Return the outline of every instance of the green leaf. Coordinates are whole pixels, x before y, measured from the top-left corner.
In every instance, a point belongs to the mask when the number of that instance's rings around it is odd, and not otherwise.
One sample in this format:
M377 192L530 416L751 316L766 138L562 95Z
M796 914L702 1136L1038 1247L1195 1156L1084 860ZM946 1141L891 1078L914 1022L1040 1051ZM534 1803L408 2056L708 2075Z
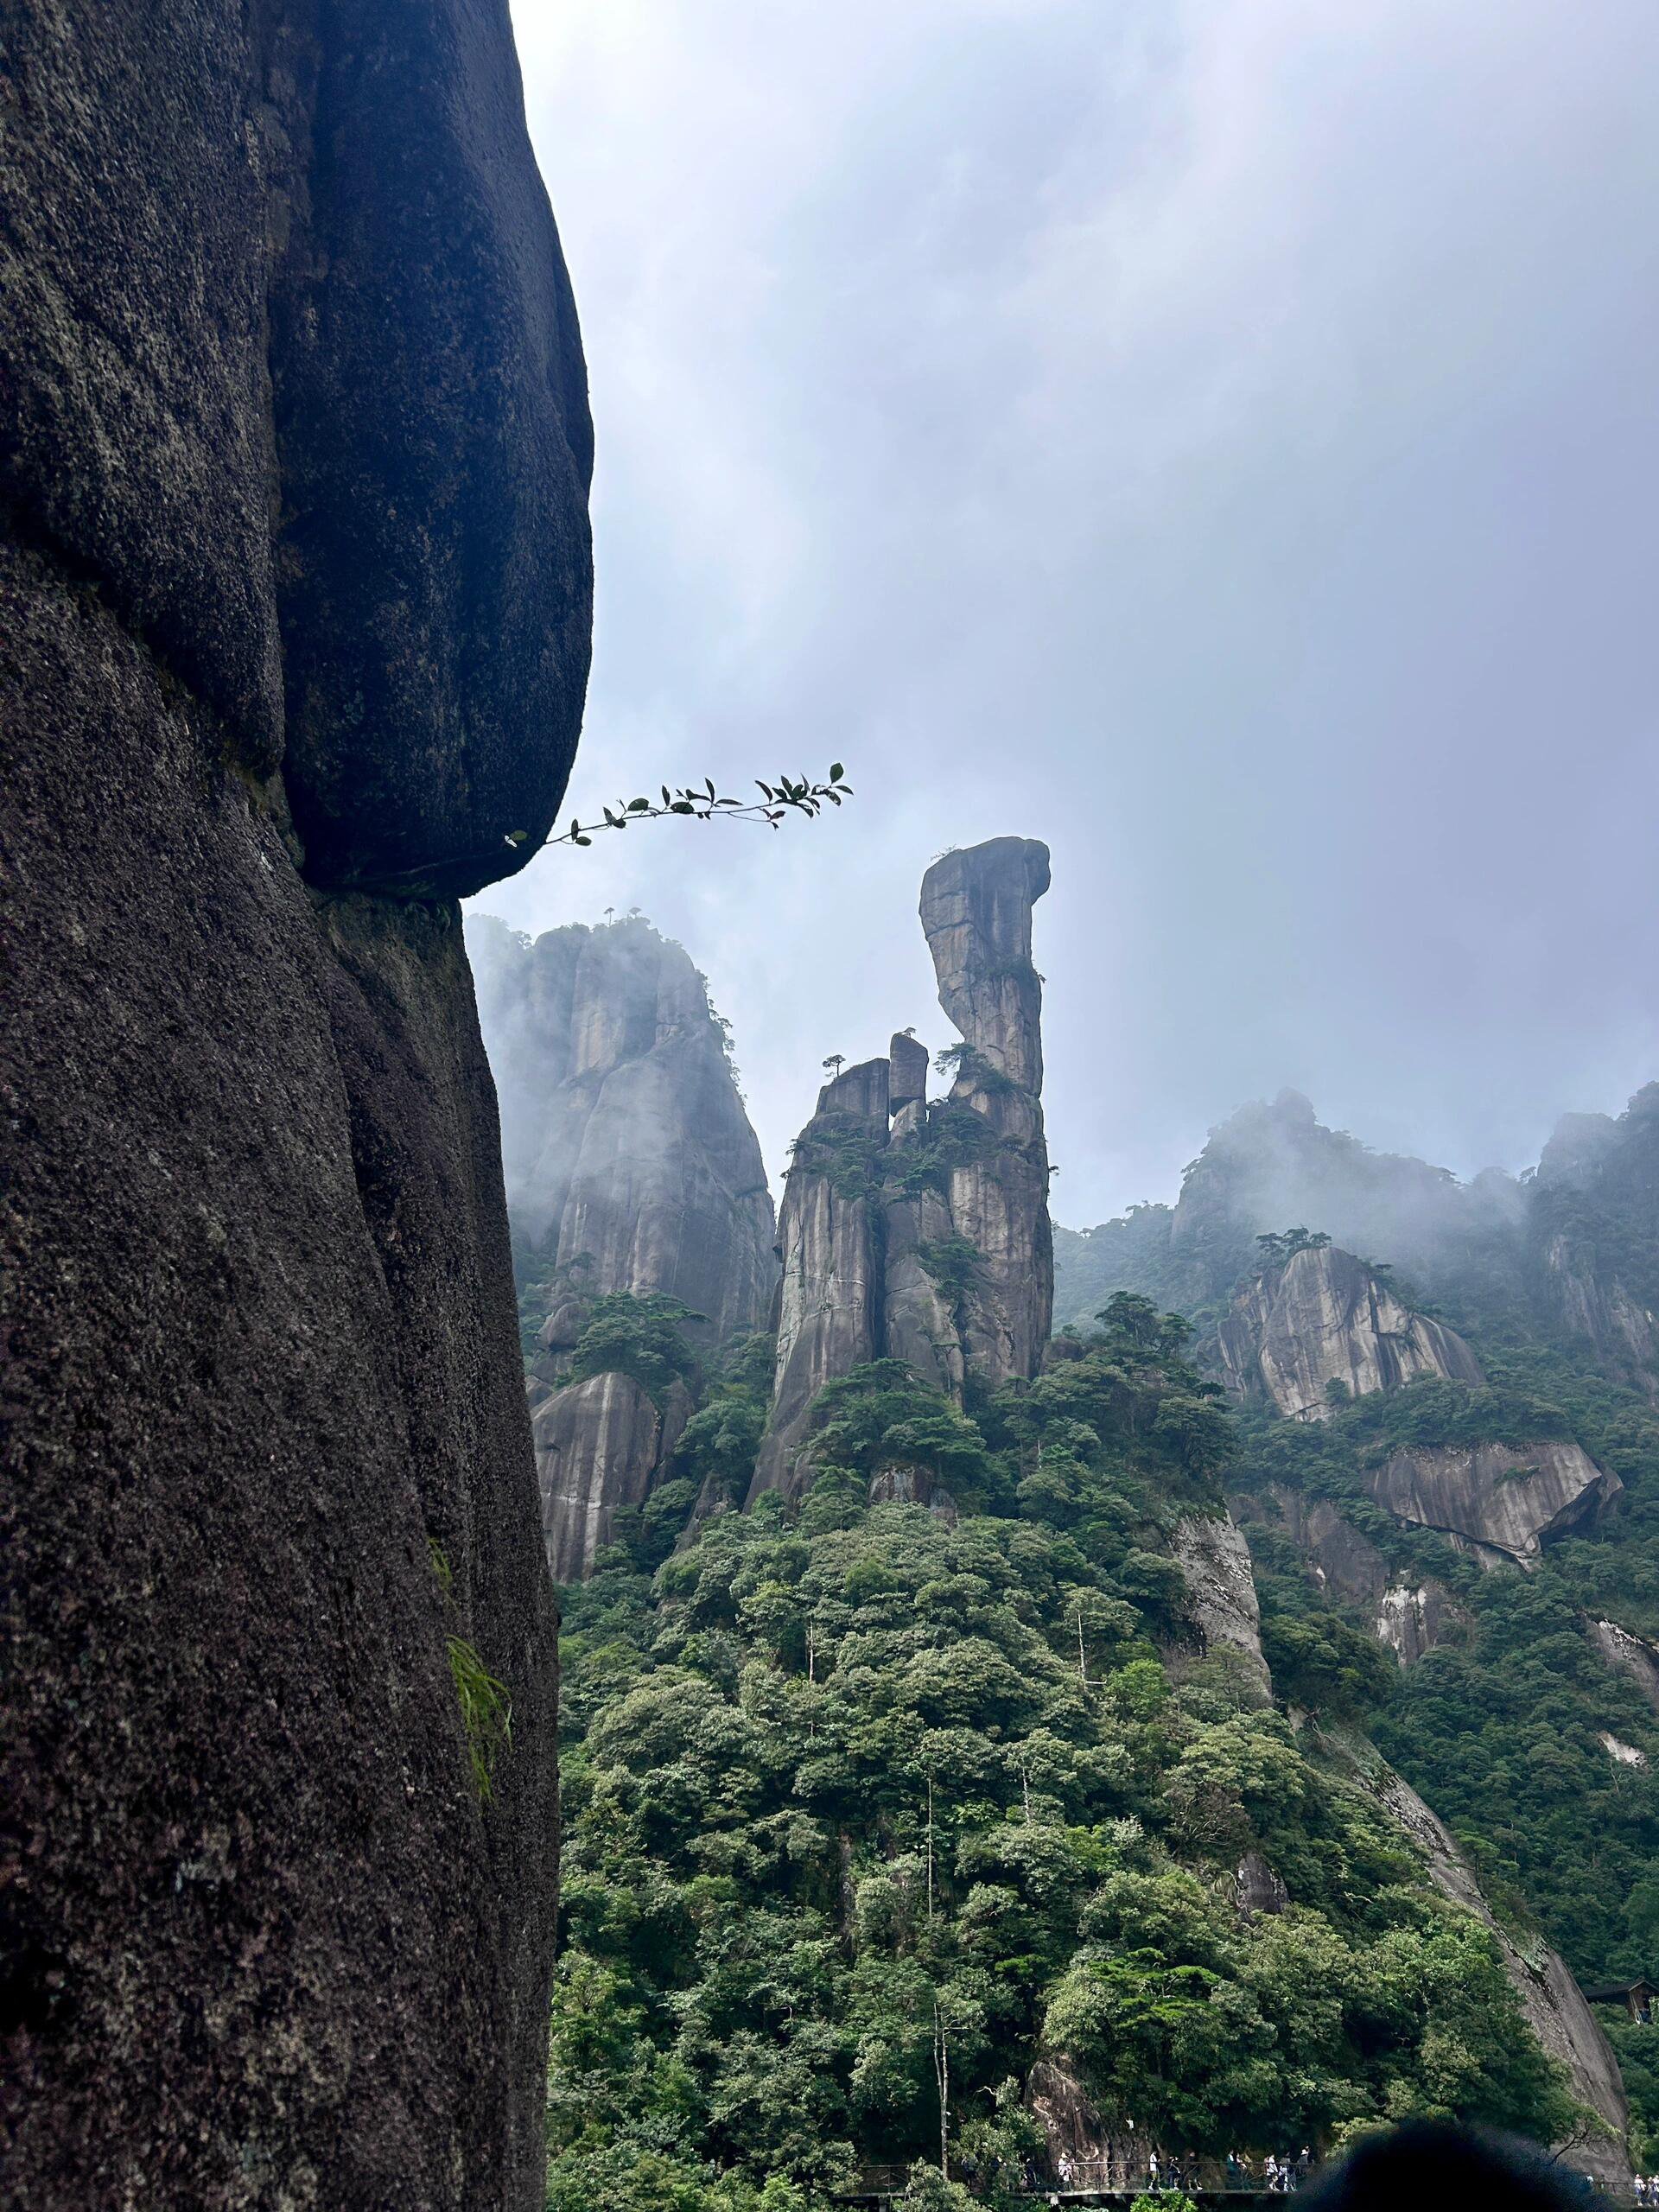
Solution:
M829 780L833 784L840 783L845 772L842 764L836 763L830 766Z

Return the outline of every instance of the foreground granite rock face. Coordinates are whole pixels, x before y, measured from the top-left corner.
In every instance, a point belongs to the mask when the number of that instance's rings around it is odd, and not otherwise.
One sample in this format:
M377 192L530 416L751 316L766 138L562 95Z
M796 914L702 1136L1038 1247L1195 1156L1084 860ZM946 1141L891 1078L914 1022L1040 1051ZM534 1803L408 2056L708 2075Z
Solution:
M591 561L586 501L593 448L576 319L551 213L524 136L521 90L504 0L448 0L421 10L419 35L382 0L327 0L319 35L279 41L301 84L303 172L272 302L275 416L283 474L276 569L287 709L284 779L314 880L432 896L467 894L502 876L508 835L527 831L526 853L543 837L565 787L581 721L591 631Z
M798 1493L809 1478L810 1406L825 1382L877 1357L905 1360L924 1380L960 1399L969 1374L988 1389L1038 1372L1048 1340L1052 1300L1052 1252L1047 1201L1049 1175L1041 1105L1040 981L1031 962L1032 906L1049 887L1048 849L1034 841L1008 837L947 855L925 877L920 909L944 1007L963 1034L947 1097L926 1100L927 1052L908 1031L893 1037L887 1056L842 1071L820 1090L815 1114L797 1141L779 1218L780 1294L774 1402L750 1492Z
M1452 1331L1407 1306L1363 1262L1332 1245L1300 1249L1281 1265L1266 1269L1245 1286L1217 1333L1221 1378L1236 1396L1268 1399L1281 1413L1305 1421L1327 1420L1335 1410L1329 1387L1337 1383L1346 1399L1396 1389L1421 1375L1478 1383L1482 1372L1467 1344Z
M7 1573L0 1818L8 2203L35 2212L70 2205L520 2208L540 2202L542 2074L556 1855L555 1618L539 1548L491 1084L454 906L342 893L341 883L463 884L510 856L500 832L550 812L569 756L585 661L585 416L578 385L501 365L575 355L569 323L544 317L563 282L519 113L505 10L441 0L418 15L113 3L94 11L48 4L8 21L1 240L0 799L4 841L7 1428L0 1538ZM463 412L474 483L524 476L495 567L397 632L411 572L387 557L392 534L452 569L450 475ZM512 1736L480 1799L446 1641L470 1643L512 1698ZM351 430L298 398L293 287L323 258L332 294L305 308L309 365L359 394ZM493 673L480 641L553 635L542 681L512 645ZM386 314L448 346L442 376L416 346L380 344ZM328 435L360 434L359 467L329 491ZM543 510L559 520L551 568L520 524ZM364 238L335 220L349 151ZM302 675L287 620L303 600L310 628ZM314 860L293 835L291 799L318 826ZM491 735L453 711L458 670ZM296 698L307 734L291 763L283 752ZM370 514L376 471L398 512ZM327 760L338 805L314 804Z
M772 1206L760 1154L704 979L683 948L632 917L594 930L573 925L530 942L491 917L471 917L467 933L479 975L480 1020L500 1091L506 1189L521 1277L548 1285L549 1312L532 1363L537 1460L549 1561L557 1580L580 1580L612 1535L618 1510L645 1503L664 1475L686 1415L613 1374L565 1388L573 1352L595 1294L672 1295L704 1319L687 1325L686 1334L704 1352L767 1325L779 1280Z

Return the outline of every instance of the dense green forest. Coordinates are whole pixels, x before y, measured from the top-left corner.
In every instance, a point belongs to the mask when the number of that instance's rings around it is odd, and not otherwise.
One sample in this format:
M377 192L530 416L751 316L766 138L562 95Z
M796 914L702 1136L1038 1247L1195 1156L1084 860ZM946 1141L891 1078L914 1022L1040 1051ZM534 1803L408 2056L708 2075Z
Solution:
M1110 2127L1186 2152L1325 2147L1382 2119L1444 2112L1557 2139L1573 2120L1562 2082L1529 2035L1486 1930L1435 1892L1376 1801L1225 1657L1198 1657L1170 1532L1183 1517L1215 1512L1240 1454L1237 1427L1187 1361L1185 1325L1125 1295L1039 1379L958 1410L887 1361L830 1384L817 1402L817 1479L801 1504L715 1513L675 1548L693 1503L741 1494L764 1414L768 1362L752 1341L709 1385L664 1486L565 1600L563 1922L550 2092L550 2205L561 2212L800 2212L861 2170L914 2168L913 2202L946 2202L941 2162L976 2201L1007 2196L1036 2147L1024 2086L1038 2057L1060 2062ZM1386 1656L1337 1615L1317 1620L1287 1564L1268 1624L1303 1708L1344 1720L1399 1709ZM867 1504L873 1476L896 1465L926 1476L935 1507ZM1255 1854L1283 1884L1283 1910L1245 1910L1238 1870ZM626 1307L607 1301L606 1327L626 1334Z
M1539 1255L1567 1251L1596 1279L1621 1282L1639 1299L1659 1298L1653 1233L1658 1154L1648 1137L1659 1096L1640 1093L1623 1121L1566 1133L1589 1167L1566 1166L1528 1192L1525 1234L1464 1223L1476 1194L1447 1184L1446 1219L1400 1205L1433 1288L1396 1275L1398 1294L1464 1334L1485 1371L1485 1388L1430 1380L1348 1406L1319 1426L1287 1421L1259 1407L1242 1411L1227 1486L1242 1516L1278 1492L1329 1501L1385 1560L1395 1583L1441 1585L1456 1604L1444 1641L1405 1670L1386 1659L1371 1637L1371 1610L1321 1583L1300 1545L1272 1528L1272 1505L1248 1521L1268 1653L1281 1698L1346 1695L1356 1718L1453 1830L1495 1908L1518 1930L1539 1928L1586 1983L1659 1972L1659 1720L1634 1683L1607 1663L1588 1632L1597 1618L1659 1638L1659 1414L1635 1368L1567 1332L1545 1287ZM1624 1483L1622 1494L1591 1529L1550 1544L1537 1571L1485 1573L1440 1536L1402 1526L1370 1499L1365 1476L1395 1447L1548 1439L1570 1438ZM1223 1199L1200 1217L1205 1237L1172 1245L1170 1208L1149 1205L1084 1235L1056 1230L1063 1313L1126 1282L1183 1306L1203 1340L1244 1274L1238 1192L1249 1189L1254 1134L1203 1169ZM1632 2099L1637 2156L1659 2156L1659 2070L1649 2040L1607 2012ZM1356 1211L1354 1141L1315 1130L1318 1145L1336 1155L1302 1172L1325 1173ZM1373 1179L1400 1183L1410 1164L1364 1155ZM1645 1766L1610 1757L1607 1735L1646 1758Z
M1366 1613L1318 1584L1302 1552L1286 1536L1249 1527L1267 1652L1281 1696L1332 1675L1332 1642L1348 1657L1355 1707L1382 1750L1452 1827L1496 1910L1518 1929L1537 1926L1586 1984L1659 1972L1659 1719L1630 1679L1609 1667L1588 1636L1589 1621L1605 1617L1646 1637L1659 1636L1659 1416L1638 1392L1588 1370L1581 1351L1548 1339L1524 1310L1468 1294L1443 1298L1436 1308L1471 1338L1490 1379L1487 1389L1424 1380L1390 1397L1367 1397L1314 1427L1253 1410L1239 1415L1240 1450L1227 1479L1236 1499L1274 1484L1332 1501L1408 1584L1435 1580L1454 1594L1463 1618L1447 1639L1406 1669L1365 1663ZM1484 1572L1433 1532L1402 1528L1366 1495L1364 1472L1399 1444L1459 1444L1552 1437L1572 1437L1625 1484L1621 1497L1592 1531L1553 1543L1536 1572ZM1659 2075L1649 2029L1634 2030L1611 2010L1603 2015L1627 2078L1637 2158L1659 2156ZM1608 1754L1604 1732L1644 1755L1646 1765L1623 1764Z
M1653 1632L1659 1580L1656 1492L1659 1492L1659 1423L1633 1407L1605 1426L1525 1393L1434 1382L1361 1402L1316 1427L1251 1413L1241 1417L1241 1451L1230 1478L1236 1493L1271 1484L1331 1500L1387 1560L1398 1582L1438 1581L1454 1594L1464 1619L1451 1637L1407 1669L1364 1668L1356 1700L1380 1746L1459 1836L1494 1904L1535 1918L1584 1980L1638 1974L1659 1956L1659 1721L1631 1681L1609 1668L1586 1635L1586 1613L1610 1610L1630 1627ZM1572 1431L1632 1487L1614 1528L1554 1545L1535 1573L1485 1572L1433 1531L1402 1528L1366 1496L1364 1471L1401 1441L1467 1442L1561 1434ZM1320 1590L1292 1541L1252 1524L1249 1532L1268 1654L1281 1694L1295 1698L1306 1674L1321 1664L1317 1639L1303 1659L1304 1631L1322 1624L1367 1625L1363 1611ZM1603 1746L1603 1731L1649 1755L1646 1769L1618 1764Z

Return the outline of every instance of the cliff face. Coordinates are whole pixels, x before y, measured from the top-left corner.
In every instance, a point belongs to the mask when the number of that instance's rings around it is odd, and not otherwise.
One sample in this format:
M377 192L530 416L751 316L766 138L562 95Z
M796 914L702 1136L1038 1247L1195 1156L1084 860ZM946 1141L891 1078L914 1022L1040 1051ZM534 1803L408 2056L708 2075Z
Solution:
M1654 1395L1659 1395L1659 1084L1638 1091L1623 1116L1572 1115L1562 1118L1541 1158L1532 1189L1528 1221L1528 1261L1541 1302L1558 1331L1580 1341L1603 1370Z
M1379 1641L1393 1651L1402 1666L1408 1666L1467 1624L1467 1614L1443 1584L1431 1577L1411 1582L1396 1580L1382 1552L1348 1520L1330 1499L1308 1497L1298 1490L1275 1484L1264 1493L1243 1494L1236 1503L1247 1535L1262 1527L1282 1530L1304 1554L1311 1578L1322 1592L1359 1611Z
M1260 1607L1247 1543L1230 1514L1216 1517L1192 1516L1180 1522L1172 1538L1172 1554L1185 1581L1191 1618L1205 1655L1229 1654L1248 1686L1265 1701L1272 1693L1268 1672L1262 1647Z
M1440 1530L1489 1565L1511 1562L1527 1567L1537 1565L1544 1542L1586 1523L1623 1488L1617 1476L1599 1469L1577 1444L1545 1440L1518 1445L1483 1444L1469 1447L1414 1447L1394 1452L1370 1480L1375 1500L1402 1521Z
M3 1548L8 2202L31 2212L76 2203L523 2208L540 2202L542 2078L556 1872L555 1619L539 1548L491 1086L453 894L503 873L508 830L547 827L573 753L588 658L588 421L576 330L552 223L525 138L505 11L438 0L413 17L348 1L323 13L193 0L164 9L11 11L1 181L0 709L8 974L0 1067L10 1141L0 1236L10 1297ZM512 1698L512 1734L481 1798L446 1644L470 1643Z
M594 929L573 925L529 942L490 917L472 917L467 929L479 976L480 1017L500 1094L506 1190L522 1276L555 1285L534 1365L533 1422L543 1531L550 1568L562 1582L585 1575L613 1532L618 1511L649 1498L684 1425L684 1408L657 1405L637 1382L612 1373L562 1388L593 1297L613 1292L672 1296L707 1319L687 1329L705 1349L766 1325L778 1281L772 1209L758 1142L747 1118L705 982L685 951L638 918Z
M585 1256L588 1290L666 1293L704 1316L717 1338L765 1325L777 1282L772 1206L758 1141L747 1118L704 980L684 950L638 919L594 929L572 925L528 943L490 917L470 918L467 932L478 977L480 1018L499 1092L507 1206L528 1267L566 1269Z
M1065 1320L1084 1320L1118 1287L1141 1291L1168 1306L1198 1312L1227 1298L1256 1262L1255 1236L1300 1222L1330 1234L1339 1246L1388 1258L1428 1293L1520 1313L1553 1338L1575 1341L1602 1373L1659 1395L1659 1084L1637 1093L1624 1116L1569 1114L1561 1118L1533 1174L1519 1180L1491 1169L1466 1182L1411 1156L1376 1153L1351 1135L1321 1126L1307 1100L1292 1090L1242 1109L1211 1132L1174 1205L1148 1205L1085 1232L1058 1230L1058 1311Z
M1266 1399L1289 1418L1329 1420L1349 1398L1392 1392L1426 1375L1478 1386L1484 1378L1471 1349L1454 1332L1408 1306L1362 1262L1332 1246L1302 1249L1247 1283L1216 1334L1217 1358L1226 1384L1237 1396ZM1369 1478L1372 1497L1402 1522L1436 1529L1484 1563L1537 1564L1543 1543L1588 1522L1622 1487L1574 1442L1521 1439L1465 1446L1414 1445L1395 1449ZM1320 1573L1358 1581L1363 1552L1372 1552L1332 1507L1281 1495L1281 1511ZM1379 1631L1405 1656L1414 1656L1444 1611L1437 1599L1395 1591L1376 1618ZM1386 1592L1380 1584L1344 1592L1381 1601ZM1335 1403L1326 1392L1334 1379L1344 1394Z
M804 1484L806 1425L811 1402L826 1382L877 1356L883 1344L881 1211L876 1167L887 1142L887 1062L875 1061L842 1072L820 1090L817 1110L799 1140L780 1209L779 1238L782 1268L773 1402L750 1497L771 1487L793 1496Z
M1630 2111L1615 2053L1563 1960L1540 1938L1521 1944L1491 1910L1471 1869L1442 1823L1410 1786L1365 1745L1355 1747L1357 1764L1382 1807L1409 1838L1442 1893L1479 1916L1497 1946L1508 1975L1538 2040L1567 2072L1574 2097L1598 2116L1609 2132L1573 2145L1561 2155L1570 2169L1592 2175L1603 2187L1624 2196L1630 2188L1631 2171L1626 2140Z
M1327 1390L1334 1381L1350 1398L1394 1389L1423 1374L1478 1383L1482 1373L1468 1345L1455 1332L1405 1306L1370 1268L1350 1253L1330 1245L1298 1251L1281 1266L1268 1269L1245 1286L1217 1336L1222 1379L1238 1396L1268 1397L1281 1413L1301 1420L1326 1420L1336 1408Z
M1597 1619L1589 1624L1592 1640L1605 1660L1632 1680L1655 1713L1659 1714L1659 1647L1610 1620Z
M579 1580L590 1570L596 1553L610 1539L619 1510L644 1504L683 1429L691 1406L686 1393L677 1386L660 1408L638 1381L625 1374L607 1370L548 1393L534 1404L532 1430L542 1507L543 1534L550 1572L561 1583Z
M842 1071L820 1091L816 1112L798 1141L779 1224L782 1278L774 1403L751 1491L797 1494L807 1479L809 1409L824 1382L874 1357L896 1357L959 1399L969 1372L988 1388L1038 1371L1052 1317L1052 1265L1041 1101L1040 982L1031 963L1031 908L1049 886L1047 849L1033 841L1003 837L936 861L924 880L920 911L945 1008L962 1033L953 1085L946 1099L926 1100L927 1051L907 1033L893 1038L888 1056Z

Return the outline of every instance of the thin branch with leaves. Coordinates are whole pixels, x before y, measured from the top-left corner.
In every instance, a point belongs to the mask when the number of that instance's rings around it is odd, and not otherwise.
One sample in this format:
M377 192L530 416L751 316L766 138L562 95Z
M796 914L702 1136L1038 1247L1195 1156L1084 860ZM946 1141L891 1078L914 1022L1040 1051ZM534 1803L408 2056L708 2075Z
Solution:
M675 816L708 822L717 819L760 821L776 829L791 811L815 817L827 805L839 806L854 794L842 764L834 763L824 782L781 773L774 784L755 779L760 798L752 802L718 793L711 778L701 786L661 787L660 803L642 796L602 808L602 819L584 823L574 816L567 830L543 839L543 844L587 846L600 830L621 830L640 822ZM519 850L530 842L530 831L508 832L505 842Z

